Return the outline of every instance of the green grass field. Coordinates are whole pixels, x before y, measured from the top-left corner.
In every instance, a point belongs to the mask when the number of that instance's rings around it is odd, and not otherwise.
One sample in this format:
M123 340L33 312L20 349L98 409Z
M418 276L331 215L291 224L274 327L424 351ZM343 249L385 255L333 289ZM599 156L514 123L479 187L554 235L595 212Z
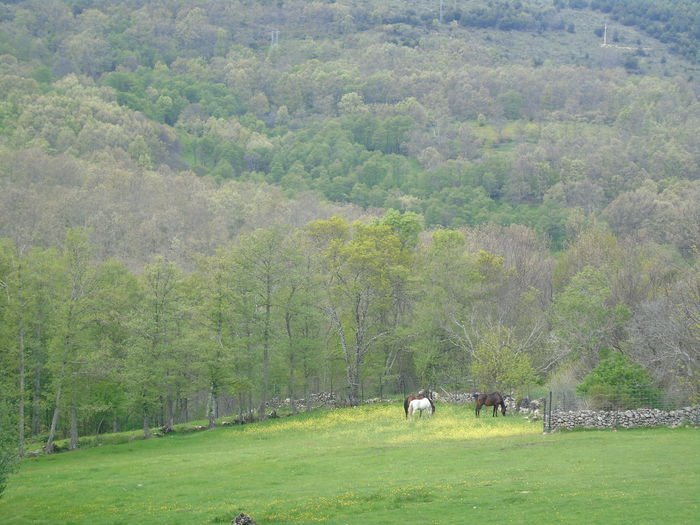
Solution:
M316 412L245 426L171 435L163 438L112 445L24 460L0 502L0 524L186 524L228 523L241 511L253 516L258 524L322 522L336 524L589 523L700 523L700 430L691 428L569 432L543 435L541 425L516 417L474 419L472 407L439 405L434 417L406 422L401 405L394 404Z

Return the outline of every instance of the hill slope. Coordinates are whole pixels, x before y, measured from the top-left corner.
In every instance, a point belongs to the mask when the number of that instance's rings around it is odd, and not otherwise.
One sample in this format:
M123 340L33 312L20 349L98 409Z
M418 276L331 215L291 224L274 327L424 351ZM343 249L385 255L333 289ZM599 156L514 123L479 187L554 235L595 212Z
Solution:
M573 0L486 1L358 0L21 0L0 3L0 363L0 418L9 420L7 442L22 443L26 436L45 438L48 452L56 438L124 429L157 427L203 414L266 414L266 402L274 397L295 400L323 390L352 399L422 388L527 390L528 385L548 383L573 396L584 377L602 362L654 404L696 399L700 388L698 250L700 243L700 106L697 77L697 2Z
M68 196L77 187L106 193L107 206L115 202L119 210L101 217L112 231L143 220L104 182L115 169L137 174L142 170L154 170L166 179L186 169L215 180L262 181L281 187L289 196L310 190L326 199L368 207L388 207L422 213L428 227L473 225L486 222L526 224L561 247L567 236L566 224L574 210L606 217L620 235L640 233L623 205L644 185L663 201L682 193L695 202L699 165L697 84L689 80L694 66L633 26L622 26L605 12L567 8L568 3L528 2L447 2L441 25L435 7L422 2L183 2L17 2L1 6L3 107L0 122L3 185L19 190L25 209L54 208L48 196L27 194L33 176L60 178L50 194L66 195L60 224L90 226L102 203L78 202ZM35 168L41 175L11 169L31 147L51 155L78 157L89 165L67 179L51 164ZM678 219L654 218L658 231L649 232L656 241L687 249L689 239L672 239ZM607 20L612 46L601 48L600 30ZM189 195L191 181L172 191ZM172 231L167 237L188 238L188 232ZM89 179L84 170L103 173ZM185 222L196 222L190 210Z

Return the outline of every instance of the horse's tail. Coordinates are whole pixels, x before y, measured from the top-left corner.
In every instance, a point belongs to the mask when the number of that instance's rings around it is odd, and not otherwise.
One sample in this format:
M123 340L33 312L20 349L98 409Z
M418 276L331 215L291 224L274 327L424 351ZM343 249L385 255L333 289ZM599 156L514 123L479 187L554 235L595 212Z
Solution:
M406 420L408 416L409 402L407 397L404 401L404 407L406 416Z
M429 398L427 398L431 406L431 412L434 413L435 413L435 405L432 399L428 397Z

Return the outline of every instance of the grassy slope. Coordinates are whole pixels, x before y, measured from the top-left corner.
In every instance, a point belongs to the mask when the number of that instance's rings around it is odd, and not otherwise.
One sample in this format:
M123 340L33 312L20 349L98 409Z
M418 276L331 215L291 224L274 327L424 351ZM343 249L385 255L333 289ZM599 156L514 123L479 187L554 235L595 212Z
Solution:
M309 414L248 426L193 433L26 460L0 502L0 523L41 523L227 523L241 510L255 517L259 523L305 523L320 520L330 523L559 523L687 523L700 521L700 435L697 429L662 429L609 432L595 431L542 435L541 426L516 417L475 419L469 407L440 406L432 420L405 421L400 405L384 405Z

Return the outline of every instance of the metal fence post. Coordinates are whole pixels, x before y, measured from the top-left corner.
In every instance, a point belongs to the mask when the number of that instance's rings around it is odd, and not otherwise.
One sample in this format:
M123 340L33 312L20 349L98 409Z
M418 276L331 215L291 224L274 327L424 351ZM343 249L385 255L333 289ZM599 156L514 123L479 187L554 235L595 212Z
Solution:
M547 433L551 432L552 428L551 420L552 412L552 393L550 390L549 395L549 399L545 396L544 402L543 413L543 432Z
M546 397L544 401L543 414L543 433L547 434L547 408L548 408L547 404L547 400Z

